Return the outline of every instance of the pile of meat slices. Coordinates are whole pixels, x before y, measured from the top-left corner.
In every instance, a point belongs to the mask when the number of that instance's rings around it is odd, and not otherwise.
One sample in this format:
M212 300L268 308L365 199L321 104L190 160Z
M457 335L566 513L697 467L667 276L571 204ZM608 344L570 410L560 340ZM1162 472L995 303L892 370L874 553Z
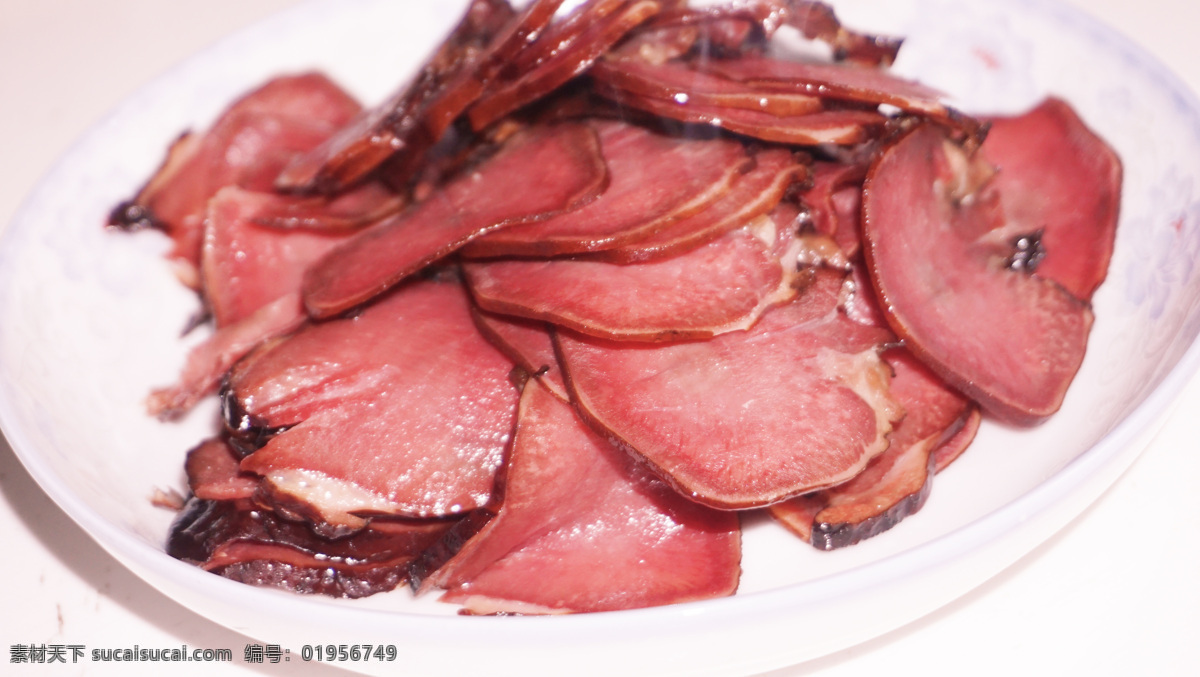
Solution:
M169 419L219 390L225 428L187 454L190 495L170 533L169 553L234 580L355 598L409 583L420 593L436 588L467 613L554 613L626 609L731 595L739 585L740 515L762 509L818 549L838 548L879 533L920 509L937 473L968 448L983 417L1029 425L1055 413L1083 357L1093 317L1089 301L1111 257L1121 184L1120 160L1063 101L1051 98L1024 115L989 120L947 108L938 92L888 73L900 42L849 31L824 4L802 0L750 0L699 9L673 0L589 0L567 13L553 0L512 8L503 0L473 0L460 23L409 84L369 111L319 73L278 77L237 101L205 132L181 136L147 186L111 214L113 225L154 227L171 236L180 278L198 292L216 331L190 355L178 383L151 395L151 410ZM817 64L772 55L777 32L827 44L833 60Z

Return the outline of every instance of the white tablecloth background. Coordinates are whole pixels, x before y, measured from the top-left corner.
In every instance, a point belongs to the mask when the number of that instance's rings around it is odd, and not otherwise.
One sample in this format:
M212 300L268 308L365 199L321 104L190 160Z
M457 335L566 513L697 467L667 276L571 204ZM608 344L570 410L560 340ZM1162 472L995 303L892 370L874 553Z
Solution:
M876 677L881 674L980 675L1200 675L1200 447L1196 422L1200 415L1200 377L1186 389L1172 418L1146 452L1109 492L1062 532L985 585L925 619L859 646L771 676ZM143 583L94 544L30 479L5 441L0 441L0 674L61 675L256 675L344 675L325 665L250 666L240 660L248 639L202 618ZM287 6L296 0L0 0L0 227L8 222L23 198L70 144L126 96L176 63L223 36ZM1200 4L1167 0L1069 0L1124 32L1162 60L1195 90L1200 90ZM219 668L206 664L99 663L10 665L9 648L16 644L81 644L89 647L178 646L233 649L235 663Z

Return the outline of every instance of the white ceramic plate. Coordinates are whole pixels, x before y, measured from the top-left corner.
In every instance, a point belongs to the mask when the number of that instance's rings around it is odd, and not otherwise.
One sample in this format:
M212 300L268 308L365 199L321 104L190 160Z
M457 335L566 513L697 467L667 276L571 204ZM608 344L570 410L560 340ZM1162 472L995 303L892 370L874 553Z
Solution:
M732 599L658 609L564 618L458 618L453 608L401 592L353 602L308 598L235 584L175 561L161 552L171 515L148 504L155 487L182 487L182 457L215 423L212 402L178 425L163 425L145 416L142 401L149 388L171 381L194 337L182 342L177 333L195 307L194 298L178 286L160 257L167 243L153 234L123 236L100 228L109 207L132 193L157 165L168 142L184 127L203 127L235 96L277 72L321 67L367 101L376 101L408 74L458 16L463 2L360 0L303 4L200 55L134 96L77 145L31 196L0 242L0 424L18 455L52 498L114 556L167 594L219 623L273 643L397 643L410 675L474 670L507 673L735 674L766 670L836 651L916 619L981 583L1042 541L1090 503L1135 457L1200 359L1194 340L1200 328L1200 282L1193 267L1200 249L1200 205L1194 192L1200 176L1200 113L1184 88L1134 46L1079 14L1053 3L934 0L859 0L836 4L850 26L909 36L897 69L950 92L962 108L982 112L1020 110L1047 92L1065 97L1116 147L1126 162L1126 186L1116 257L1095 302L1098 318L1086 362L1060 414L1033 431L987 425L970 452L939 478L925 510L886 534L844 551L819 554L767 522L748 528L742 592ZM359 669L386 671L395 664L361 663Z

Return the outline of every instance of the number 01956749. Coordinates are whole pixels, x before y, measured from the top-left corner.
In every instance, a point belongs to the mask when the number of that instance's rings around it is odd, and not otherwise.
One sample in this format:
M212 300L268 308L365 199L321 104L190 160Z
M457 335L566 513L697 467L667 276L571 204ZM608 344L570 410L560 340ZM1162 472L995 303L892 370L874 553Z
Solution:
M397 657L397 649L395 645L382 645L360 644L349 645L343 644L328 644L326 645L302 645L301 650L301 658L305 661L342 662L351 661L394 661Z

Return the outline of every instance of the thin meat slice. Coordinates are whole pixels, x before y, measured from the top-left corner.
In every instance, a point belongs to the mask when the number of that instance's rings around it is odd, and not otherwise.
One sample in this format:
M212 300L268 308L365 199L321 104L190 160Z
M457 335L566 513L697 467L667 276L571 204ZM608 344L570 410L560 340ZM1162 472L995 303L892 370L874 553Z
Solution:
M816 112L784 116L749 109L713 106L690 101L682 102L638 95L615 89L603 84L597 84L596 91L620 104L660 116L691 124L706 125L766 141L811 146L823 144L851 145L861 143L877 135L887 121L886 117L875 111L844 109L821 110Z
M238 435L254 437L260 429L276 431L263 447L243 459L241 469L263 476L257 499L284 513L311 521L324 534L348 533L365 525L364 516L383 514L413 517L439 517L467 512L487 501L511 433L518 395L508 376L514 365L475 330L466 294L457 280L415 280L351 317L309 326L285 340L275 342L251 354L229 375L226 392L228 424Z
M357 230L399 211L407 204L407 199L378 182L369 182L333 196L308 196L272 193L260 193L263 197L258 205L253 220L256 224L278 229L319 231L324 232L343 232Z
M967 399L949 388L935 375L903 349L893 349L885 357L892 370L891 391L906 413L893 431L887 451L871 461L860 474L842 484L768 507L770 514L799 536L820 550L830 550L851 545L885 531L921 509L931 490L936 461L936 452L962 429L973 407ZM969 443L969 439L955 441L964 446Z
M463 269L476 302L486 310L545 321L594 336L618 340L660 341L705 338L750 327L766 309L794 298L801 277L796 264L798 246L790 229L777 229L773 220L764 218L692 250L670 258L635 264L617 264L600 261L560 259L542 260L524 259L466 263Z
M537 379L551 392L565 401L569 400L564 379L555 353L550 328L546 323L507 315L492 313L473 307L473 315L479 329L488 340L531 376Z
M847 258L855 258L861 247L860 218L862 185L867 169L866 164L848 164L829 162L816 162L812 168L812 182L810 187L800 194L800 199L808 209L807 215L815 231L833 238Z
M407 568L411 561L454 524L446 521L375 521L360 533L334 540L320 537L302 523L288 521L248 500L208 500L195 496L190 499L172 526L167 548L168 554L230 579L249 584L277 588L305 594L321 594L334 597L357 598L392 590L407 581Z
M806 166L799 163L787 149L769 149L754 155L755 168L737 181L725 195L697 214L671 223L647 236L625 245L596 252L595 257L600 260L625 263L632 263L659 259L678 254L706 243L733 229L747 224L772 212L790 188L807 176ZM771 217L779 229L792 227L791 221L773 213Z
M549 256L610 249L645 237L678 220L700 212L725 194L752 163L740 143L727 139L684 139L660 134L632 124L618 121L594 121L610 176L609 185L598 198L576 210L539 222L505 229L474 241L463 252L469 256Z
M1004 231L1005 220L995 195L979 178L988 176L988 168L969 156L936 125L922 123L887 149L873 165L864 185L863 221L866 263L889 324L911 350L944 379L1002 419L1014 422L1035 422L1056 411L1083 358L1093 317L1090 307L1058 285L1011 264L1015 253L1011 242L996 241L995 233Z
M237 361L263 343L291 332L300 327L306 319L299 293L290 293L269 302L237 321L220 328L189 352L177 383L171 386L155 390L147 400L147 408L151 414L163 419L172 419L183 415L207 395L215 391L224 376Z
M654 0L593 0L576 9L571 17L550 28L539 43L525 50L526 54L518 55L514 78L494 81L467 113L473 129L480 130L524 106L544 97L587 69L631 30L658 12L661 4ZM533 61L527 65L520 62L526 59Z
M719 508L736 509L766 505L850 479L887 447L887 435L901 411L888 392L888 372L878 355L879 346L890 339L889 332L853 323L836 311L843 275L818 269L809 288L795 302L770 310L751 330L725 334L709 340L663 344L613 342L560 331L555 339L574 400L593 425L627 447L691 499Z
M478 614L591 612L638 608L726 596L735 593L740 573L740 534L737 514L717 511L692 503L586 426L570 406L531 381L523 395L514 444L498 505L489 509L496 515L445 565L422 583L422 590L436 586L448 589L441 599L462 604L466 612Z
M286 295L299 293L304 273L308 266L354 233L342 230L322 231L271 228L258 223L261 214L272 209L280 198L274 194L254 192L227 186L209 201L202 254L201 271L206 301L217 327L223 328L240 322L260 308Z
M224 438L217 437L206 440L188 452L185 462L185 469L189 488L193 496L206 500L226 500L251 499L258 485L259 478L251 474L242 472L240 468L240 457Z
M646 27L647 32L659 34L668 29L696 28L702 31L701 47L714 48L721 53L742 53L760 51L780 27L789 26L798 31L807 39L823 41L831 47L835 58L874 66L889 65L894 61L902 40L853 31L843 26L831 7L825 3L806 0L743 0L736 2L693 8L684 3L669 11L665 11ZM706 49L697 49L702 54Z
M110 224L126 227L152 226L164 230L175 242L169 257L179 265L183 281L194 288L200 283L196 276L208 200L221 188L232 185L252 190L271 190L275 175L297 154L315 147L358 114L360 105L323 74L310 73L274 78L232 104L205 133L187 133L171 147L166 162L133 199L117 206L110 216Z
M934 119L962 130L972 137L978 136L982 130L980 123L972 117L964 115L946 105L941 92L916 82L899 78L882 69L789 60L750 54L731 59L698 60L696 68L737 81L782 91L818 95L824 98L875 105L888 104L908 113Z
M440 140L446 126L430 130L426 123L432 120L443 121L444 115L430 115L431 109L446 102L458 100L461 86L469 81L460 77L463 73L472 72L490 44L514 18L514 11L506 0L471 0L462 18L433 55L421 68L411 82L407 83L379 105L360 114L322 144L295 158L274 177L276 186L285 191L335 194L362 180L387 160L398 154L407 156L405 162L411 171L417 167L430 149ZM444 114L453 118L458 112Z
M696 105L719 109L742 109L761 112L777 116L797 116L820 111L823 107L820 97L768 88L756 88L741 82L706 73L675 61L657 64L634 58L600 60L589 72L592 78L608 87L634 95L682 105Z
M492 231L520 224L541 221L593 198L603 187L607 176L594 131L584 124L567 124L531 128L512 137L497 153L411 209L375 225L332 250L309 269L303 284L305 304L312 317L329 317L367 301L431 263L451 253L469 241Z
M1056 281L1077 298L1087 301L1105 278L1112 255L1119 210L1123 166L1115 152L1085 125L1068 103L1056 98L1048 98L1024 115L989 119L990 127L983 149L984 156L999 169L993 180L1007 220L1006 230L1016 239L1025 238L1028 243L1023 265L1038 275Z

